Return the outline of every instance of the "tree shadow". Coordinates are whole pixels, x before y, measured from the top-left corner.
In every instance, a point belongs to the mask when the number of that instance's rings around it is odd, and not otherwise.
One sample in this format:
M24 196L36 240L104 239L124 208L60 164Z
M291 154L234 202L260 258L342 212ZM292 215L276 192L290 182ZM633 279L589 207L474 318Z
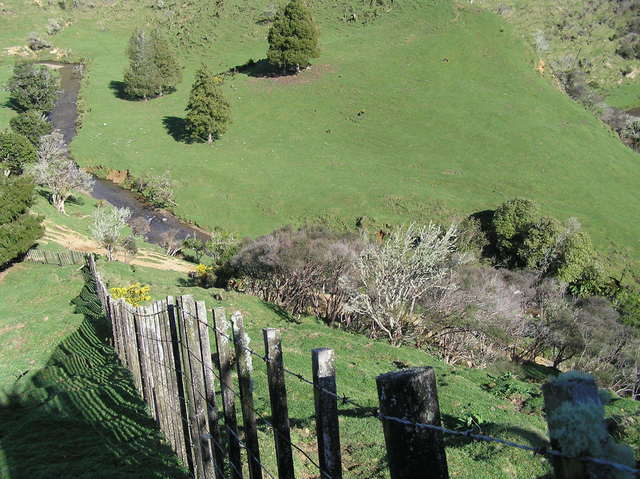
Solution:
M7 392L2 395L0 403L0 443L9 478L29 477L34 479L56 477L90 478L95 477L189 477L148 412L134 385L131 374L120 363L114 350L106 344L110 329L97 301L94 284L87 279L87 283L73 303L77 312L85 316L78 330L70 335L58 346L45 366L32 376L22 375Z
M271 65L267 59L263 59L256 61L251 59L244 64L233 67L222 74L222 76L229 75L233 75L238 73L255 78L274 78L295 75L297 72L288 72L276 69Z
M172 137L176 142L190 143L186 133L186 119L174 116L165 116L162 121L165 129Z
M288 322L292 322L296 324L301 324L301 321L293 316L281 307L275 304L264 301L261 303L273 312L282 319Z
M128 101L134 100L125 93L125 82L113 80L109 82L109 87L117 98L123 100L130 100Z

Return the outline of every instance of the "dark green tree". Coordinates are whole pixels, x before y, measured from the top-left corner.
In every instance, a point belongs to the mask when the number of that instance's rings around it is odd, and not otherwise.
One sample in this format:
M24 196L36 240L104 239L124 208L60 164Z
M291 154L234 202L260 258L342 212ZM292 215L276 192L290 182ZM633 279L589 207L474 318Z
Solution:
M499 206L496 210L493 219L493 225L497 244L496 245L500 258L504 261L513 265L524 266L519 262L518 250L522 248L528 232L531 227L538 222L539 216L538 205L532 201L524 199L514 199L506 202Z
M0 170L6 177L10 174L17 175L21 174L27 164L37 162L37 152L35 148L25 136L9 131L2 131L0 134Z
M318 40L319 32L309 10L303 0L292 0L283 8L279 9L268 34L269 48L267 54L268 61L275 67L280 69L284 72L293 72L309 66L311 58L317 58L319 54Z
M52 126L50 122L46 120L44 114L36 110L32 110L20 114L14 117L10 120L10 128L16 133L25 136L35 147L39 147L40 138L45 135L49 134L52 130Z
M14 67L13 75L9 81L7 87L11 95L11 100L16 109L20 111L36 110L47 112L52 110L56 102L59 91L59 80L57 75L50 69L43 65L38 65L31 63L17 63Z
M229 102L224 98L221 87L222 79L211 74L204 63L197 72L192 88L188 104L186 108L187 112L185 130L191 140L200 141L206 140L209 144L226 132L231 119Z
M146 99L159 96L172 91L181 80L181 67L174 52L169 43L157 28L149 33L141 29L137 29L131 36L127 52L130 62L124 76L124 92L129 97Z
M28 251L37 239L43 235L43 229L41 225L42 218L31 214L27 211L34 203L34 184L26 177L0 177L0 266L5 264Z
M182 67L179 62L174 50L166 38L162 33L160 29L157 28L151 31L150 36L151 47L153 58L153 63L158 71L155 73L159 76L160 88L160 95L174 91L176 87L182 80Z

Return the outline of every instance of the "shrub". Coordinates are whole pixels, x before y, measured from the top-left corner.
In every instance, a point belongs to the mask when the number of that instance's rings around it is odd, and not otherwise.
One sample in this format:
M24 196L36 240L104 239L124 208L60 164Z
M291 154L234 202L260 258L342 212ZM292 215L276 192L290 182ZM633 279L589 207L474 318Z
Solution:
M130 210L126 208L106 207L99 207L94 211L93 218L93 223L91 227L91 233L96 240L107 252L107 256L109 261L113 260L114 254L121 241L121 235L131 214Z
M27 177L13 177L9 178L0 176L0 266L27 252L37 239L41 237L44 231L41 225L42 218L29 213L29 209L34 203L34 185Z
M518 251L522 246L527 233L530 227L538 221L539 217L539 209L536 203L532 201L524 199L514 199L504 203L497 208L493 217L493 226L495 233L497 244L497 250L501 259L509 264L514 265L522 266L519 260Z
M59 81L57 76L50 69L43 65L36 65L32 63L17 63L14 68L13 76L9 81L7 85L11 95L11 100L17 109L21 111L36 110L46 112L50 112L53 108L57 99L59 87Z
M151 205L160 208L175 207L176 205L173 188L174 184L167 172L162 175L156 176L148 176L134 179L130 184L131 189L141 195L143 199Z
M141 306L145 302L151 300L150 291L151 289L149 285L143 286L139 283L134 283L125 287L116 287L110 288L110 292L113 299L124 299L126 302L135 307Z
M275 303L295 314L308 313L315 314L331 324L343 316L350 292L346 285L351 281L354 262L363 246L362 240L355 234L335 233L319 227L309 227L295 229L287 227L245 243L238 253L232 258L229 265L234 276L242 279L247 292L260 296L263 300Z
M44 114L35 110L31 110L20 114L10 120L10 127L15 133L25 136L36 148L39 146L40 138L51 133L53 128L50 122L47 121Z
M23 173L25 167L29 164L34 163L37 159L37 154L34 147L25 136L8 131L4 131L0 133L0 166L4 171L5 175L11 174L18 175Z
M268 34L269 49L266 56L271 64L285 72L297 71L308 66L311 58L319 57L318 40L318 29L308 9L302 0L291 0L287 5L278 10Z

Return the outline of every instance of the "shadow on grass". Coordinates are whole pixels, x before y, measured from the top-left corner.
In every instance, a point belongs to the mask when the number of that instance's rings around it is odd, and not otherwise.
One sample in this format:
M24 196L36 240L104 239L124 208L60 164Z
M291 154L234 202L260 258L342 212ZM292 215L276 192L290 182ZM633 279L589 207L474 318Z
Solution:
M131 375L120 363L113 349L105 343L109 330L96 299L93 285L88 283L73 302L85 318L79 329L63 341L54 352L45 367L32 376L16 381L11 391L3 393L0 405L0 446L0 476L14 479L23 477L36 478L67 477L82 478L107 477L164 477L187 478L189 474L179 465L178 460L149 414L133 383Z
M288 322L292 322L296 324L301 324L302 322L289 313L281 307L275 304L264 301L261 301L263 305L269 309L282 319Z
M290 76L294 76L299 72L293 71L284 71L275 69L268 61L267 59L263 59L256 61L251 59L244 64L233 67L227 71L222 73L221 76L232 75L238 73L257 78L273 78Z
M189 143L188 138L186 134L186 120L183 118L172 116L165 116L162 121L165 129L172 137L176 142L182 142Z
M109 84L109 88L113 91L114 95L119 99L126 100L133 100L125 92L125 83L121 81L112 80Z

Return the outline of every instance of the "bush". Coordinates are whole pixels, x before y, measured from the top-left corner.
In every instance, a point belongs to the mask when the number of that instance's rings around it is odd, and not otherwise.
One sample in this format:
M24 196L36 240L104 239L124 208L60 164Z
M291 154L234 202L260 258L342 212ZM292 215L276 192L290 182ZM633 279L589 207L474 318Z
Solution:
M20 111L37 110L49 113L53 108L57 99L59 90L59 81L57 75L52 72L49 68L43 65L36 65L32 63L17 63L14 68L13 76L9 81L7 85L11 95L11 100L16 108Z
M158 208L170 208L176 206L173 188L173 182L167 173L157 176L147 176L130 181L129 185L131 189L141 195L144 200L151 205Z
M352 279L354 262L364 245L361 239L355 234L335 233L319 227L307 227L296 229L286 227L251 241L247 241L230 261L230 267L234 276L242 279L247 292L260 296L263 300L274 303L295 314L309 313L317 315L330 324L342 317L350 293L346 285Z
M22 174L26 165L37 162L37 153L35 148L26 137L20 134L8 131L4 131L0 133L0 166L6 173L17 175Z
M152 299L149 293L151 289L149 285L143 286L139 283L134 283L125 287L114 287L110 289L111 296L115 299L124 299L126 302L135 307L141 306L143 303Z
M10 120L10 128L16 133L25 136L36 148L39 146L40 138L51 133L53 128L51 124L46 119L43 113L35 110L31 110L20 114Z
M0 267L28 251L37 239L41 237L44 231L41 225L42 218L29 213L29 209L34 203L34 185L27 177L14 177L8 178L0 176Z
M495 233L497 249L500 259L513 266L522 266L518 252L522 247L527 233L531 226L535 224L539 218L539 210L538 206L535 202L524 199L514 199L504 203L497 208L493 217L493 226Z

